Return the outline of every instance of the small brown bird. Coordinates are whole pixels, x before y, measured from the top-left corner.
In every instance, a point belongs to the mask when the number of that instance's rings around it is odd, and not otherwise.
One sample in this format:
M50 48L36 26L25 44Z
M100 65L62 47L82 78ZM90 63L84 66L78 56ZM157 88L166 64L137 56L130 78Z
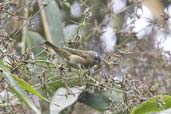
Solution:
M49 47L50 47L61 57L65 59L66 59L66 61L71 67L76 68L78 69L83 68L87 69L93 67L95 65L100 63L101 61L101 57L94 51L89 51L77 49L69 48L61 48L57 47L48 41L44 41L44 44L48 46Z

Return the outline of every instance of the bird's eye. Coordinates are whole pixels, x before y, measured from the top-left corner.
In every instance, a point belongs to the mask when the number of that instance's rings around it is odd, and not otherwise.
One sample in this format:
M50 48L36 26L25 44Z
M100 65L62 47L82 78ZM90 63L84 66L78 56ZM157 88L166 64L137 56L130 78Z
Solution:
M95 59L96 63L100 63L101 62L101 58L98 56L96 56Z

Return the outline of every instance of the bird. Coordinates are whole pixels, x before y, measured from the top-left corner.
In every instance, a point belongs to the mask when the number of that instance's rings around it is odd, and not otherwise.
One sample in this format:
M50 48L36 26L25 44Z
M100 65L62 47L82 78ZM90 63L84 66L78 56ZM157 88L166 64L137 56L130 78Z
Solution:
M101 60L101 58L98 53L94 51L90 51L78 49L63 47L64 48L60 48L56 46L50 42L48 41L44 41L44 44L49 47L53 49L61 58L65 59L67 64L72 67L78 69L87 69L91 68L95 65L100 64Z

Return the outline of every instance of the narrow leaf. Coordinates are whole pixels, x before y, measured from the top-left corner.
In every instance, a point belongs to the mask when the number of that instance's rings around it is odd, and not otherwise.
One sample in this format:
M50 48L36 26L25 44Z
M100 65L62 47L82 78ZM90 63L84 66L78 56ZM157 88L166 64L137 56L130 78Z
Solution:
M57 46L61 47L61 44L64 38L62 23L60 11L58 6L56 2L54 1L56 0L43 0L45 2L42 2L42 0L39 0L38 1L40 9L40 13L44 29L44 32L48 41L53 42ZM43 4L44 3L46 4Z
M46 101L50 101L48 99L41 95L39 91L38 91L34 88L28 83L24 81L24 80L17 77L18 76L13 76L16 81L17 81L19 85L22 89L31 93Z
M41 114L40 110L37 108L28 95L27 96L23 90L19 85L10 74L11 73L6 72L2 69L1 68L1 72L4 78L7 82L12 88L16 94L17 94L20 99L33 109L36 113L37 114Z

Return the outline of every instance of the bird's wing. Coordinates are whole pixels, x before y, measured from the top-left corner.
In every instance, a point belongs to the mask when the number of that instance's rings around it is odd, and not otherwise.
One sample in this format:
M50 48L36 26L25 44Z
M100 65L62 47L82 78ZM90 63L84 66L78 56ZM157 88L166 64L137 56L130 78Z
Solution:
M62 48L68 51L72 54L74 54L82 57L85 58L87 57L88 51L84 50L77 49L69 48Z
M69 59L69 57L71 54L72 53L62 48L57 47L53 44L48 41L44 41L44 44L53 49L57 54L63 58Z

